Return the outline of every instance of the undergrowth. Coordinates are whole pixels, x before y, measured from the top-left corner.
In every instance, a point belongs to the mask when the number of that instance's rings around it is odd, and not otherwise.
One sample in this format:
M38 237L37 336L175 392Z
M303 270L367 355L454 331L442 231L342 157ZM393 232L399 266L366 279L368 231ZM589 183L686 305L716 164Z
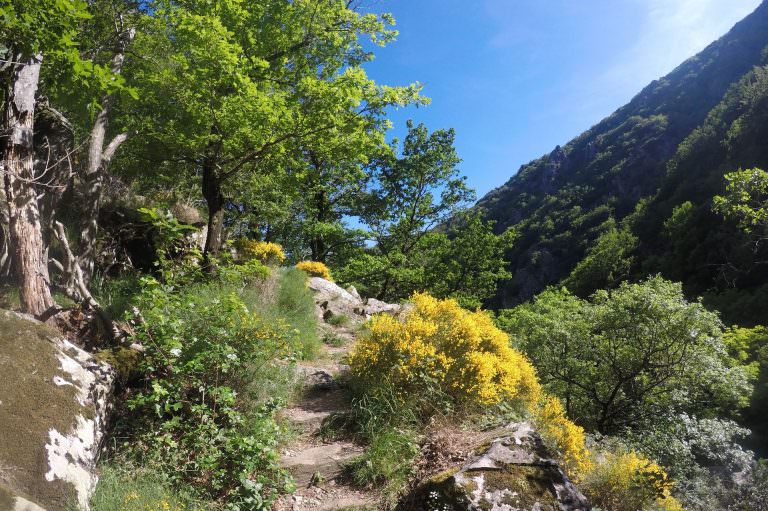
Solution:
M99 469L100 480L90 501L90 511L202 511L207 508L206 503L197 500L191 496L182 494L172 488L170 482L161 474L123 462L118 463L113 460L101 465Z
M347 465L348 476L356 485L380 489L383 507L392 508L409 483L422 439L417 433L441 423L497 424L506 419L532 421L547 445L560 458L562 467L572 479L587 482L604 494L610 493L614 502L629 502L633 509L679 511L679 504L671 495L672 483L660 466L637 454L592 453L587 449L584 430L568 419L559 400L543 392L534 369L526 357L510 347L510 338L494 326L489 316L482 312L471 312L461 309L455 300L439 300L423 293L413 296L414 308L404 320L387 316L375 317L370 324L370 333L361 340L350 355L350 385L354 396L351 412L329 418L322 433L329 436L346 434L368 444L367 452ZM620 460L614 464L605 460Z
M194 251L177 258L172 246L179 237L175 225L163 226L169 238L165 249L158 254L158 270L155 277L143 276L139 281L140 287L126 316L133 328L132 342L140 344L144 349L127 402L127 412L118 419L116 438L121 439L114 454L152 474L152 481L105 478L101 495L120 493L120 485L140 484L142 491L171 491L205 503L205 508L219 508L235 511L269 510L278 496L294 489L290 475L279 466L278 446L290 432L276 420L277 411L291 398L297 386L295 359L313 357L319 343L315 330L314 302L303 271L270 269L254 259L240 264L223 265L215 272L204 272ZM164 511L181 504L167 499L160 502ZM152 511L152 502L141 511Z
M317 334L317 319L315 313L315 305L312 292L307 286L305 272L293 268L277 270L274 292L266 293L254 287L246 289L242 294L244 301L266 321L282 322L290 327L288 334L293 337L297 344L298 349L297 354L302 360L310 360L316 358L320 350L322 343Z

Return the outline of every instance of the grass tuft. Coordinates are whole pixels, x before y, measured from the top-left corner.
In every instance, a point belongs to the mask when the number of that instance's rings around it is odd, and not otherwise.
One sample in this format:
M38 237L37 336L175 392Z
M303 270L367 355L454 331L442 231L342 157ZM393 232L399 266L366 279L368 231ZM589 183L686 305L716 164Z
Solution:
M408 430L386 429L375 433L365 453L347 464L345 470L354 485L364 488L375 488L380 490L383 502L386 506L391 506L396 503L401 491L406 485L412 473L415 459L419 456L420 450L414 433Z
M343 337L330 333L326 333L323 338L323 343L330 346L335 347L341 347L345 345L346 341Z
M339 327L344 326L349 323L349 316L342 314L333 314L326 322L331 325Z

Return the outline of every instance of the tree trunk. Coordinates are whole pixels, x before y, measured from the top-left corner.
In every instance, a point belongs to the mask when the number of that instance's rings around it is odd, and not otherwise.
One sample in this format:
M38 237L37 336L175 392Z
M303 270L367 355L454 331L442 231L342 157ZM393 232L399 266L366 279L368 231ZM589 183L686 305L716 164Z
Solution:
M14 263L14 268L18 275L22 311L39 317L56 305L50 293L48 270L42 233L42 228L35 182L33 137L34 126L35 95L38 84L42 56L34 56L22 64L15 65L6 95L4 110L4 131L7 135L4 151L4 183L9 219L9 240Z
M207 234L204 249L204 256L206 260L217 257L221 248L223 241L225 207L225 199L223 195L220 179L215 170L212 160L208 159L203 163L202 187L203 195L208 208L208 217Z
M96 250L96 241L98 233L98 219L102 198L104 175L106 168L117 149L128 138L125 133L116 136L104 150L104 145L109 119L112 97L108 95L102 99L101 109L96 118L90 134L90 140L87 166L82 181L83 214L78 245L79 250L78 263L82 270L84 282L87 286L93 276L95 268ZM135 33L135 29L130 29L121 33L119 45L112 60L111 70L113 74L120 74L125 59L125 51L128 44L133 38Z
M322 235L318 233L315 233L310 243L311 254L312 260L324 263L326 262L327 249L325 241ZM324 190L319 190L315 195L315 203L316 215L315 219L317 223L323 223L326 219L328 206L327 205L327 199Z

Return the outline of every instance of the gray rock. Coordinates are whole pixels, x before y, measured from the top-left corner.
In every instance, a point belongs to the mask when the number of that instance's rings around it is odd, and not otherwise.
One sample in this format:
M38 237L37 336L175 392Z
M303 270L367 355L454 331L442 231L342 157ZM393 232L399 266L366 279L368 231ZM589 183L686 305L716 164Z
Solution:
M316 294L316 301L338 301L346 303L350 305L361 305L362 301L359 296L355 296L335 283L319 277L311 277L309 280L309 286Z
M358 300L362 301L362 299L354 285L347 288L347 292L348 292L354 297Z
M381 313L398 314L402 311L403 307L398 304L390 304L379 300L374 298L369 298L366 303L366 309L367 313L371 315Z
M592 510L586 499L571 482L545 449L539 436L528 423L511 424L509 434L496 439L476 457L468 461L462 468L435 476L422 483L414 494L400 509L406 510L477 511L587 511Z
M406 310L403 305L391 304L372 298L365 301L361 298L354 287L347 290L332 282L319 277L311 277L309 281L309 286L315 293L315 300L318 305L318 316L326 322L330 322L334 316L345 316L352 323L362 323L373 315L382 313L399 314Z
M107 416L111 407L114 373L110 367L63 338L43 324L21 315L0 310L0 434L0 503L11 498L15 509L46 509L50 511L64 511L73 499L84 509L88 510L88 500L97 482L95 470L106 428Z

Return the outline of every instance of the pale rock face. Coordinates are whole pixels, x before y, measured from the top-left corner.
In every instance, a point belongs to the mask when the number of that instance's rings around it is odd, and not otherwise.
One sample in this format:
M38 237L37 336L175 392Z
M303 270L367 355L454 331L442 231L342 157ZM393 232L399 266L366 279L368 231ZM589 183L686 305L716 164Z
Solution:
M24 384L13 386L4 385L0 378L0 431L0 464L10 476L0 472L0 489L16 500L14 510L21 511L62 511L74 501L84 510L88 510L88 501L97 483L96 466L105 434L113 387L114 373L110 367L34 320L6 311L0 311L0 374Z
M348 293L350 293L355 299L359 300L363 300L362 299L357 290L354 286L350 286L346 289Z
M347 290L332 282L319 277L312 277L309 281L309 286L315 293L315 299L323 319L327 321L334 316L344 315L353 323L360 323L365 321L375 314L385 313L395 315L405 312L408 307L398 304L391 304L372 298L362 299L356 289L352 286Z

